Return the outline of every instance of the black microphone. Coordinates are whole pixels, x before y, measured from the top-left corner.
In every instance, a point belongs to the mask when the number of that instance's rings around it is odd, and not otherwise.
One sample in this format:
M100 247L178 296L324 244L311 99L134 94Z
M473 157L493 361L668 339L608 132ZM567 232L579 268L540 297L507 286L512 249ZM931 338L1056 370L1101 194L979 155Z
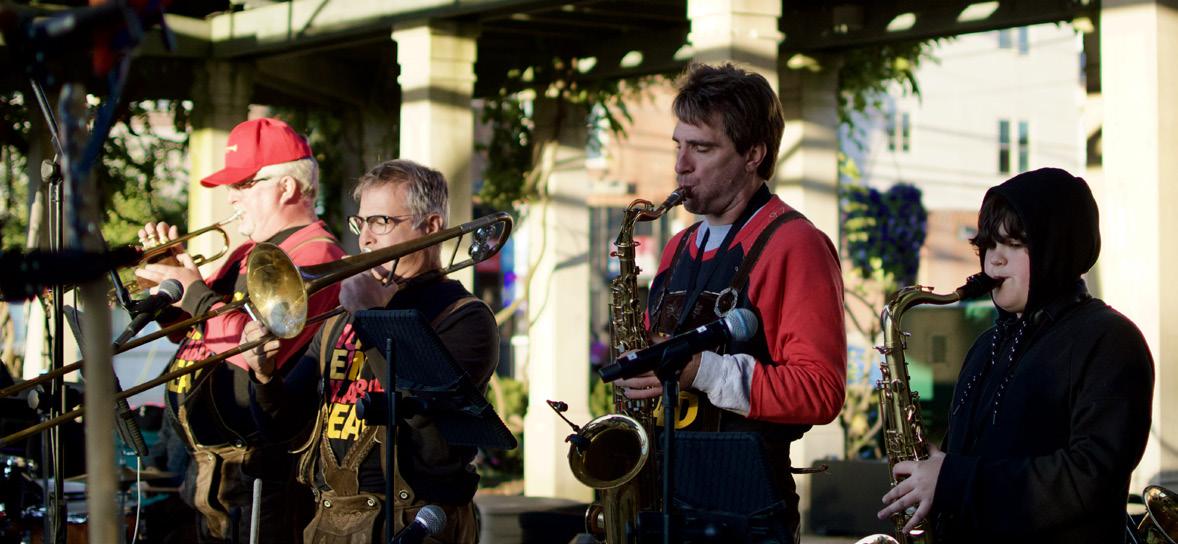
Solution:
M154 319L160 310L180 300L185 289L178 280L170 279L159 284L157 293L136 303L131 309L133 317L130 323L114 343L116 349L132 338L150 322Z
M638 375L658 368L665 361L671 361L677 358L688 358L692 355L730 341L745 341L752 337L757 331L759 323L754 313L749 309L739 308L729 312L721 319L673 337L663 342L641 350L635 351L618 358L615 364L601 368L598 372L603 381L609 382Z
M440 507L431 504L423 507L418 513L412 523L400 531L393 540L393 544L419 544L427 537L439 533L446 525L446 514Z

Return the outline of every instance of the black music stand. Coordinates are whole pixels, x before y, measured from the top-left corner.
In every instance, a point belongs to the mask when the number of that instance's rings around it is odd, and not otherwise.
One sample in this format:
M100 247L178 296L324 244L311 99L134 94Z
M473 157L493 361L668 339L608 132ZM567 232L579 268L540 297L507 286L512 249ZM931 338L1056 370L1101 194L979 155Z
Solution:
M411 394L415 414L428 414L449 444L510 450L517 446L516 440L466 373L452 358L435 332L417 310L367 310L355 313L353 327L363 345L381 348L387 365L376 364L369 366L386 391L395 392L386 395L385 414L381 417L386 423L386 444L396 444L398 405L406 393ZM396 461L393 447L386 447L386 522L387 538L391 540L394 536L392 475L395 471ZM363 418L371 422L372 418L364 413ZM369 405L368 410L378 407Z

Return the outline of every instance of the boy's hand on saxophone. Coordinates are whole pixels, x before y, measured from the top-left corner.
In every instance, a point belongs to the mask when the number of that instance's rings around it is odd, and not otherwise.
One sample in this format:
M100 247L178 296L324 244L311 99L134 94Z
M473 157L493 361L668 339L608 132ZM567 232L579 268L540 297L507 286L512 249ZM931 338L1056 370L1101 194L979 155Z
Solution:
M614 387L620 387L627 398L638 400L660 397L663 392L662 384L654 372L648 372L629 378L617 380L613 382ZM701 354L696 353L686 365L679 376L679 390L691 389L700 364ZM652 344L660 344L671 337L664 335L657 335L651 339ZM634 350L619 354L619 358L623 357Z
M876 515L883 521L897 513L909 513L910 517L904 527L904 532L908 532L928 516L932 506L938 478L945 454L935 446L929 444L929 458L921 461L905 461L896 464L892 472L899 483L883 496L883 502L888 505Z

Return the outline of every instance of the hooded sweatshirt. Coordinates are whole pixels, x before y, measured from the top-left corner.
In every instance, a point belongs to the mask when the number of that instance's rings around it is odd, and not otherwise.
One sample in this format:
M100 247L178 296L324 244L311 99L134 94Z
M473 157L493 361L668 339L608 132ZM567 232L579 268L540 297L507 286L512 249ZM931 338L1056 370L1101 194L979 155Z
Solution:
M1131 473L1143 455L1151 422L1153 362L1144 338L1132 321L1089 294L1081 275L1089 270L1099 255L1100 241L1097 206L1085 181L1056 168L1023 173L987 191L985 199L1004 197L1023 223L1029 252L1031 279L1027 303L1022 318L999 309L999 321L976 341L965 359L951 405L944 457L934 497L933 512L938 538L944 542L1025 542L1112 543L1124 541L1125 508Z

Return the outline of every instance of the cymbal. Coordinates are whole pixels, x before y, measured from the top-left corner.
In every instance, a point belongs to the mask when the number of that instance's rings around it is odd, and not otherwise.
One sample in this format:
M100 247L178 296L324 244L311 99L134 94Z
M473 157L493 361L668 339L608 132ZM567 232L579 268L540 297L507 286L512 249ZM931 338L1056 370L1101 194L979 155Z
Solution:
M177 474L165 471L152 467L145 467L140 471L139 480L146 481L175 478ZM137 479L135 470L124 466L119 469L118 481L123 484L127 484L134 483ZM81 474L66 479L65 481L85 482L87 474Z

